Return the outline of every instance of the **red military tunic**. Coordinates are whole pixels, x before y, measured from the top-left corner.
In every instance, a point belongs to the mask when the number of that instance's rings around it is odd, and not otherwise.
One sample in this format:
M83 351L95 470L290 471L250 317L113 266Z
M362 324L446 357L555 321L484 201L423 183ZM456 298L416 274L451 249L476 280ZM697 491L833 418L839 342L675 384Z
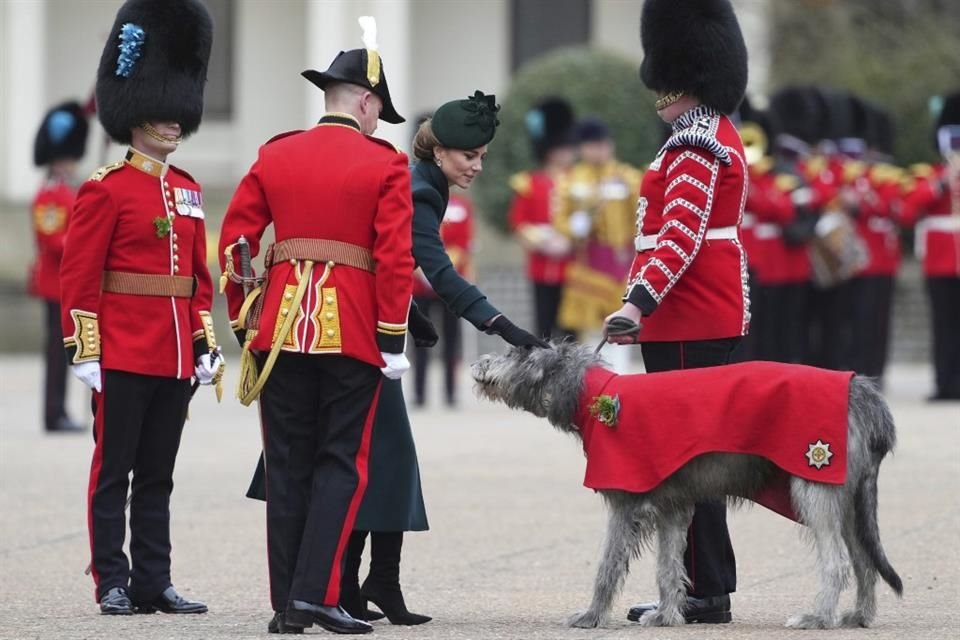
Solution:
M543 284L563 284L566 268L570 260L569 255L552 255L543 251L541 246L547 244L559 234L554 227L553 217L554 205L554 180L544 171L518 173L510 179L514 195L508 215L508 222L511 229L521 237L521 241L527 249L527 277L533 282Z
M587 370L574 423L580 430L587 459L584 486L599 490L615 489L638 493L650 492L693 458L707 453L734 453L761 456L778 466L783 472L815 482L842 484L846 477L847 424L849 384L853 374L797 365L768 362L749 362L723 366L646 374L620 375L597 366ZM789 486L772 477L770 488L752 499L788 517L795 517L789 506ZM597 399L602 396L616 403L617 409L605 413L598 411Z
M34 198L31 209L37 249L37 257L30 273L29 290L31 294L52 302L59 302L60 292L59 270L70 216L76 196L76 189L65 181L49 180L43 185Z
M637 210L637 253L631 269L626 299L640 308L646 317L639 340L649 342L717 339L745 335L749 324L749 306L746 255L739 240L738 230L747 195L747 170L739 133L729 118L706 106L698 106L682 115L673 124L674 132L644 175Z
M441 240L455 270L466 279L471 279L471 264L470 255L472 250L473 234L473 208L471 203L467 198L456 195L451 195L440 226ZM438 297L419 268L414 279L413 292L414 297Z
M385 366L380 352L402 353L412 289L412 200L407 156L388 143L362 134L355 119L347 115L327 114L315 128L280 135L261 147L257 159L237 188L224 219L220 239L220 267L226 267L224 250L243 236L248 240L252 257L259 254L261 237L268 225L273 224L276 242L298 238L338 241L369 250L376 264L375 273L341 263L327 270L324 264L317 265L298 309L288 309L303 263L297 259L278 263L269 268L258 331L250 343L251 350L269 351L286 314L297 313L282 351L312 354L342 354L378 367ZM225 289L232 326L237 330L243 297L241 286L231 281Z
M868 261L856 275L861 276L894 276L899 266L901 255L899 235L895 217L900 188L899 169L888 165L874 165L852 179L851 184L858 196L859 209L855 213L856 226L858 234L863 240L868 252Z
M778 174L772 171L756 172L752 170L750 193L747 202L747 208L756 218L754 229L754 244L759 264L757 271L757 282L762 285L773 286L806 282L810 277L811 269L806 245L790 245L785 240L784 227L794 220L797 210L791 194L800 185L797 178L787 174ZM752 265L755 257L748 253Z
M200 186L188 173L130 148L125 161L102 168L81 186L70 221L60 273L62 326L69 363L100 361L102 368L148 375L186 379L193 375L196 357L215 345L211 314L212 284L206 261L206 239ZM101 290L105 272L187 277L193 279L193 296L185 297L117 293Z
M916 233L917 256L922 259L924 274L928 277L960 277L960 213L953 212L950 189L947 184L946 165L931 166L920 165L913 168L913 177L905 182L902 200L901 221L904 226L917 226Z

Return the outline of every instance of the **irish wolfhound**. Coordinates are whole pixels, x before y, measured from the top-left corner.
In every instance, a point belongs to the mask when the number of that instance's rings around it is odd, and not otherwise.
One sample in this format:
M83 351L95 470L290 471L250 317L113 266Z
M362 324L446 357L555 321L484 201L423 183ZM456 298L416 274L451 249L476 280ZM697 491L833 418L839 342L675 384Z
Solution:
M793 376L816 380L831 374L838 405L835 450L841 460L845 444L845 474L840 464L833 467L834 485L802 478L795 472L788 473L767 458L741 450L737 453L703 453L683 462L653 487L640 492L590 483L591 448L598 439L627 436L630 429L647 429L656 416L643 414L644 398L630 398L620 412L620 398L605 397L610 411L604 427L593 427L593 435L587 434L587 486L598 488L609 508L607 534L589 609L570 618L569 625L588 628L602 625L624 581L630 558L638 556L642 546L650 547L654 531L658 539L657 574L660 606L642 617L639 623L650 626L683 624L687 578L682 558L695 503L709 499L754 500L779 477L782 481L784 503L792 516L811 530L814 543L819 586L812 612L792 617L785 623L792 628L868 627L876 615L875 585L878 572L898 595L902 595L902 583L881 546L877 517L877 481L880 463L895 444L895 427L888 406L870 380L794 365L754 363L782 377L786 388ZM479 395L546 418L556 429L584 440L584 394L588 371L593 376L605 363L583 346L565 342L550 349L513 349L504 355L485 356L471 366ZM609 379L620 379L616 387L624 393L632 387L642 388L641 379L657 380L656 376L689 376L692 371L625 376L599 371ZM837 620L838 597L847 584L850 563L857 581L856 606ZM818 438L819 451L813 443L801 464L820 469L834 454ZM775 399L758 401L771 416L792 410L778 388ZM636 470L656 464L659 451L647 449L630 468ZM725 366L723 376L749 370L750 364ZM742 423L751 416L720 416L719 422ZM624 460L614 445L605 455ZM817 398L797 398L805 405L816 405ZM798 420L809 415L804 405ZM745 388L753 388L752 380L744 380Z

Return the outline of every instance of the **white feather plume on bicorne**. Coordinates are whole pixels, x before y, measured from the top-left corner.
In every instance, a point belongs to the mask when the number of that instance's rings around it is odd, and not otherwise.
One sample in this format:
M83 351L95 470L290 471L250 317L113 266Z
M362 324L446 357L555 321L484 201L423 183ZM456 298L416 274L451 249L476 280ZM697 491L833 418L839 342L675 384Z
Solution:
M358 21L363 31L362 36L362 40L365 48L374 51L378 50L377 37L377 30L376 19L371 16L363 16L358 18Z

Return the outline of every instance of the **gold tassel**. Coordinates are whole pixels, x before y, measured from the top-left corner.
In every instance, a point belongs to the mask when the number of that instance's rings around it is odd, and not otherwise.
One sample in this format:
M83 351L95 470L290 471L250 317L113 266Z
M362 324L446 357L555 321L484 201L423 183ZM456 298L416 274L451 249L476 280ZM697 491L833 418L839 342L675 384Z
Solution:
M240 361L239 378L237 390L237 398L243 401L250 393L255 386L259 377L259 372L255 357L251 352L249 348L250 343L248 340L244 346L241 355Z
M226 273L222 273L219 279L219 294L223 294L226 286L228 282L228 277Z

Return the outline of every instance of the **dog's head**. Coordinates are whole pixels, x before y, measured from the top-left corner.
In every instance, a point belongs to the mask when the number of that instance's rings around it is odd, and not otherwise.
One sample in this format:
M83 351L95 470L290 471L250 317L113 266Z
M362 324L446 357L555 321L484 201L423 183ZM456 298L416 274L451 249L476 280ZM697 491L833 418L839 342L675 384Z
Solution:
M513 347L504 354L486 354L471 365L471 373L476 383L476 391L480 397L501 402L512 408L525 410L539 417L544 417L561 431L579 433L574 423L585 372L588 367L606 364L588 348L566 340L546 348Z

